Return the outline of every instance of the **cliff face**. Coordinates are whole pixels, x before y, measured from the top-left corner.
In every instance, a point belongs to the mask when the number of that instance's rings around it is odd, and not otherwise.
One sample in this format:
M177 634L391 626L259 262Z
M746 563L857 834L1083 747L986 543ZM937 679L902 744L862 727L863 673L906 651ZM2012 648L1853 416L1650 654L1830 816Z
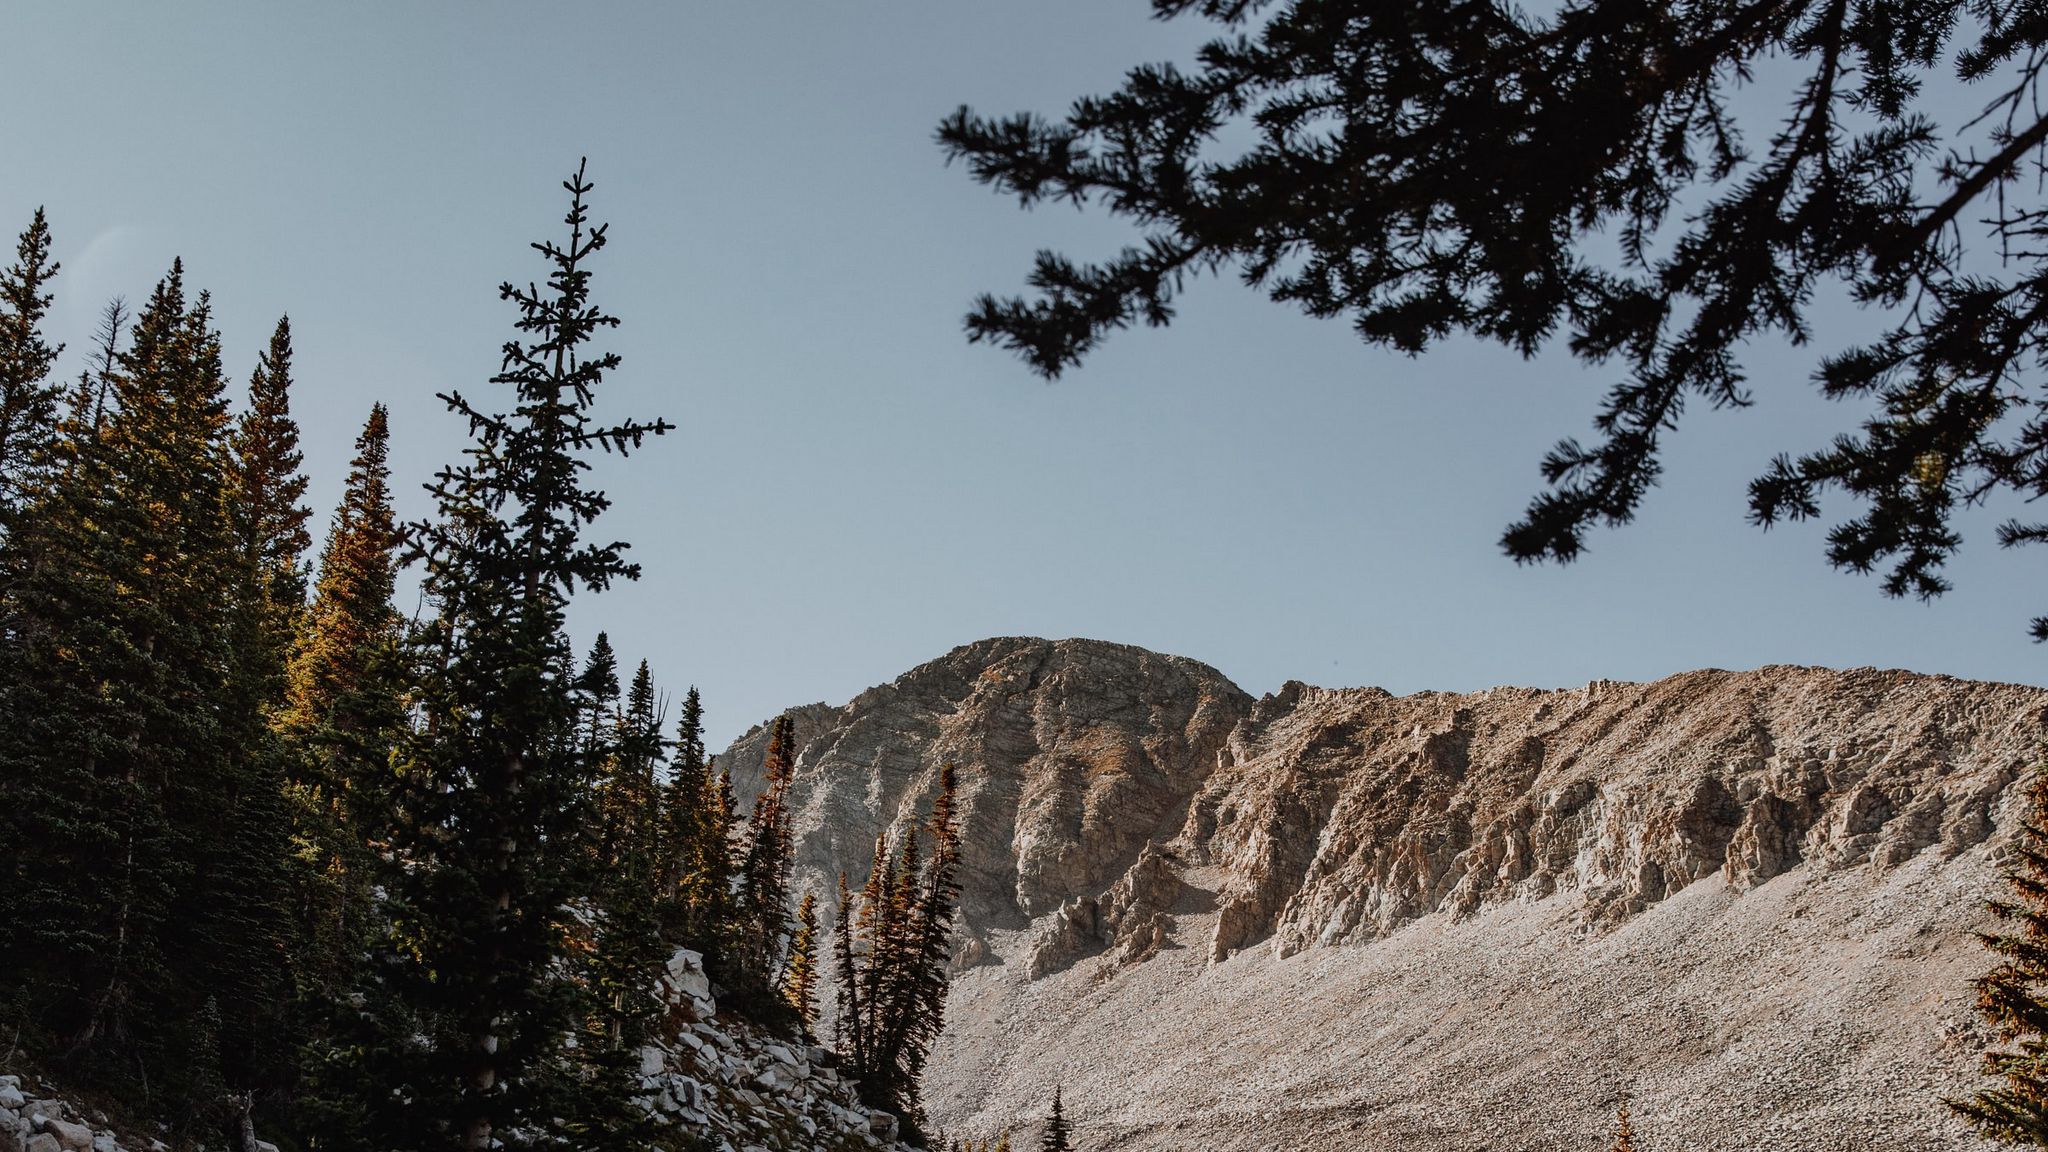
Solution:
M2037 754L2048 692L1883 671L1775 668L1551 691L1506 688L1464 695L1288 687L1257 702L1202 664L1099 642L1002 639L966 646L842 707L797 709L798 885L822 891L837 873L864 874L876 837L925 813L943 760L961 765L966 865L959 978L928 1095L936 1120L958 1131L992 1130L1029 1116L1058 1081L1093 1147L1182 1147L1192 1117L1207 1144L1258 1147L1297 1120L1299 1147L1367 1145L1317 1142L1333 1107L1376 1118L1377 1148L1455 1148L1459 1103L1502 1093L1491 1116L1531 1148L1594 1146L1586 1131L1533 1130L1515 1115L1595 1128L1619 1099L1689 1137L1751 1135L1790 1147L1973 1147L1932 1097L1966 1089L1984 1039L1969 1027L1966 978L1983 964L1968 935L2017 815L2016 782ZM1773 1084L1804 1068L1879 1067L1828 1090L1720 1111L1700 1085L1737 1090L1748 1074L1731 1065L1759 996L1804 996L1857 971L1857 993L1778 1013L1820 1040L1749 1068ZM1525 1076L1533 1057L1514 1051L1513 1033L1547 1035L1562 1079L1538 1097L1460 1059L1494 1046ZM1699 1023L1677 1049L1615 1035L1610 1020L1662 1002L1665 1016ZM1276 989L1277 972L1337 981L1317 996L1354 1007L1323 1016ZM1214 1047L1194 1086L1172 1078L1148 1090L1183 1103L1133 1102L1132 1085ZM765 733L756 730L726 754L743 794L756 786ZM1601 960L1617 940L1668 939L1628 969ZM1886 1077L1914 1079L1917 1092L1860 1097ZM1233 1141L1230 1117L1248 1107L1260 1118ZM1411 1022L1407 1034L1356 1033L1395 1018ZM1416 1108L1452 1118L1417 1127Z
M877 834L911 825L930 811L941 765L951 759L962 768L962 908L970 940L981 940L989 928L1017 928L1068 900L1106 888L1149 844L1173 837L1184 821L1189 799L1214 770L1232 730L1251 708L1251 699L1218 672L1194 661L1098 642L1002 638L965 646L837 709L814 705L792 711L798 745L796 877L798 888L825 893L843 870L857 887L869 867ZM759 791L767 732L757 726L721 757L743 799Z

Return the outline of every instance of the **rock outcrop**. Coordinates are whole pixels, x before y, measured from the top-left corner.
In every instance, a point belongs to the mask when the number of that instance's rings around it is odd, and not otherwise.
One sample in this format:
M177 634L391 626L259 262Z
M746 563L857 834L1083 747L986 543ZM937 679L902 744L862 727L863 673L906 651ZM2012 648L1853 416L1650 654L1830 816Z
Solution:
M868 1152L884 1149L901 1152L897 1117L861 1105L850 1081L840 1078L832 1051L761 1033L743 1022L719 1020L712 987L698 954L683 949L671 958L660 988L668 1010L662 1041L641 1050L641 1084L649 1109L685 1134L702 1137L722 1152Z
M1098 642L997 639L963 647L843 706L797 709L798 886L823 892L838 872L864 873L878 832L897 832L927 811L941 761L962 766L965 867L960 972L927 1096L936 1122L971 1135L1023 1122L1061 1082L1090 1148L1266 1147L1285 1130L1300 1148L1503 1147L1461 1133L1508 1132L1527 1149L1588 1148L1616 1102L1634 1099L1648 1147L1976 1148L1935 1097L1968 1089L1983 1039L1970 1031L1966 977L1983 965L1971 936L2017 814L2017 782L2038 756L2048 691L1899 672L1781 667L1690 673L1654 683L1405 695L1293 685L1255 701L1203 664ZM765 732L756 729L725 755L743 792L756 787ZM1324 984L1319 1008L1287 990L1289 980Z
M877 833L905 828L929 812L942 762L963 765L961 806L963 910L970 940L993 928L1017 928L1079 896L1097 896L1133 864L1147 845L1170 839L1184 822L1189 800L1216 766L1232 731L1251 708L1251 699L1216 670L1190 660L1094 642L1003 638L965 646L837 709L814 705L791 711L797 741L795 874L798 888L828 894L841 871L858 881L868 870ZM720 757L743 799L759 791L767 732L757 726Z

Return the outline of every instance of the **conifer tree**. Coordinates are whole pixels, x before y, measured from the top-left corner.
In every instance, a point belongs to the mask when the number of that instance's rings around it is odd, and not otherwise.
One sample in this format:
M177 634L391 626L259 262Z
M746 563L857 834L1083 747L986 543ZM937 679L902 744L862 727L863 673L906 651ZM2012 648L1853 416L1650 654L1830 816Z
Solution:
M606 1021L604 1041L611 1049L637 1051L646 1040L658 1008L652 989L664 963L658 905L657 854L660 848L660 808L654 773L662 756L661 723L649 666L642 660L633 679L615 734L601 805L603 833L599 859L595 986Z
M586 747L594 752L604 746L617 719L613 711L620 694L616 657L606 633L599 631L574 687L580 696L581 728Z
M943 1025L943 1007L948 985L949 944L958 891L957 773L949 763L940 771L940 793L925 831L933 847L928 857L922 856L915 828L892 854L879 839L870 873L857 902L841 877L834 945L837 1014L834 1037L865 1101L900 1115L914 1132L922 1114L917 1097L926 1058Z
M1060 1087L1056 1085L1050 1113L1041 1137L1040 1152L1073 1152L1070 1140L1070 1129L1064 1117Z
M202 955L214 974L208 987L219 998L224 1072L241 1114L227 1119L236 1128L247 1122L248 1107L262 1089L282 1087L291 1066L286 1019L292 992L290 957L303 955L309 942L295 930L311 926L290 914L300 874L292 865L287 784L300 773L284 734L288 662L304 609L305 583L302 558L309 542L297 426L290 412L291 346L288 320L280 320L250 379L248 404L229 437L225 493L235 584L226 637L229 653L222 729L228 772L198 869L204 880L198 905L207 945Z
M307 1048L309 1080L296 1100L302 1130L335 1133L360 1123L360 1092L350 1092L337 1053L354 1039L352 1022L334 1011L355 988L376 924L373 896L381 848L389 842L395 819L390 754L405 720L401 620L392 602L399 540L389 494L388 411L380 404L373 406L357 442L344 493L334 513L318 565L314 595L288 669L284 731L296 754L289 789L296 852L294 886L302 946L295 952L296 1032Z
M2009 1143L2048 1147L2048 772L2037 770L2028 790L2028 815L2014 846L2015 862L2006 875L2009 896L1989 902L1990 909L2006 928L1979 936L2000 962L1976 982L1978 1012L2011 1046L1985 1055L1984 1072L2002 1083L1950 1104L1986 1136Z
M815 895L807 892L800 903L796 918L796 926L782 983L784 997L796 1013L801 1035L809 1039L816 1012L815 1001L818 978L817 955L819 929Z
M1638 1152L1634 1141L1629 1108L1625 1104L1617 1108L1615 1138L1610 1152Z
M727 982L735 1001L746 1010L777 1018L784 1003L775 992L776 978L785 956L790 930L791 813L787 802L795 756L793 722L786 714L774 722L763 766L764 784L753 805L741 851L735 925L737 932L725 946Z
M0 674L0 711L12 718L0 733L0 840L11 846L0 912L18 934L0 976L34 992L30 1022L74 1067L147 1082L166 1104L196 1118L214 1107L222 1050L263 1004L234 1001L249 974L229 972L229 954L242 948L264 968L274 954L264 897L206 869L228 855L239 797L254 799L255 782L229 730L237 701L227 640L241 587L228 509L227 417L218 343L205 296L188 305L181 264L174 264L138 318L110 381L113 395L101 434L78 452L30 515L36 564L12 576L8 599L14 649ZM222 1021L218 1034L199 1035L207 1003Z
M62 345L51 345L44 336L43 325L54 297L48 289L60 269L51 255L51 239L43 209L39 208L17 242L16 262L0 272L0 534L9 533L22 504L41 483L41 475L50 467L57 431L61 390L50 377Z
M94 332L90 358L64 400L64 412L58 424L57 467L67 469L79 466L84 449L97 444L108 414L120 352L121 337L131 319L125 298L116 296L104 306Z
M313 599L288 672L289 728L317 742L333 743L340 736L359 736L385 727L391 718L381 699L394 687L380 684L377 703L366 716L359 693L373 681L378 664L387 663L400 621L393 600L399 536L390 497L388 412L382 403L374 405L358 438L342 501L334 512L319 562ZM363 785L356 771L334 773L328 786L336 792Z
M726 916L732 877L730 809L721 803L718 780L712 774L703 743L702 702L694 685L686 692L680 712L671 775L663 790L658 882L662 893L661 911L664 939L672 946L685 947L708 954Z
M289 319L281 317L250 378L248 404L232 437L234 468L230 497L243 567L254 581L252 610L257 631L242 648L254 668L265 701L282 697L285 667L304 606L306 583L301 561L311 544L306 525L311 513L302 503L308 482L303 474L298 427L290 412L292 349Z
M561 1041L572 1029L579 997L565 970L563 925L587 875L597 770L580 737L578 695L563 623L568 598L578 587L596 590L638 575L620 543L590 543L583 534L610 502L582 481L593 450L627 451L669 427L663 422L596 426L590 413L615 354L591 355L586 344L617 321L591 304L589 259L606 244L605 227L590 225L585 198L590 189L581 166L568 182L567 242L534 245L551 265L545 287L502 285L499 294L521 313L494 384L511 389L511 410L501 415L451 393L443 401L468 422L474 444L430 486L439 516L411 527L412 545L424 561L423 589L436 610L416 637L418 724L403 738L396 761L405 786L389 887L393 936L365 993L385 1039L373 1049L385 1095L368 1102L374 1138L390 1148L484 1148L515 1133L560 1133L559 1121L587 1129L593 1121L576 1115Z

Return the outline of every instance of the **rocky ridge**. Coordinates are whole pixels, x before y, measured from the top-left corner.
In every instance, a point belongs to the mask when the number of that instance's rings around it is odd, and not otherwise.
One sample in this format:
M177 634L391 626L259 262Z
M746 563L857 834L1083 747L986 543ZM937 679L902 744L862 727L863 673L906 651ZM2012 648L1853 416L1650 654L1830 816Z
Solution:
M1969 1089L1985 1038L1971 1026L1967 981L1984 963L1971 937L2018 813L2016 783L2037 755L2048 692L1893 671L1796 668L1694 672L1652 683L1409 695L1293 684L1258 701L1196 662L1098 642L1002 638L965 646L839 708L797 709L798 885L822 891L837 872L863 873L877 833L897 832L927 809L944 759L961 764L967 862L956 990L926 1096L937 1124L984 1133L1029 1121L1059 1082L1091 1148L1191 1148L1266 1147L1281 1133L1303 1148L1590 1148L1616 1102L1634 1100L1646 1148L1978 1148L1935 1098ZM744 793L756 785L764 733L753 731L723 756Z

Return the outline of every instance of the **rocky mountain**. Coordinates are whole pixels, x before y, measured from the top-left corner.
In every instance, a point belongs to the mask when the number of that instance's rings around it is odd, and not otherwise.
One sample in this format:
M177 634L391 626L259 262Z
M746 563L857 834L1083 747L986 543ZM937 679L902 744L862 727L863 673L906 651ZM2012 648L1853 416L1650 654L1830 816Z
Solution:
M1973 937L2019 815L2019 781L2039 751L2048 691L1891 671L1796 668L1695 672L1652 683L1409 695L1292 684L1257 701L1201 663L1095 641L1003 638L968 645L839 707L797 708L798 885L823 893L837 874L864 875L878 834L897 832L928 810L942 761L961 765L965 867L958 975L925 1097L935 1123L967 1135L1033 1127L1060 1083L1084 1149L1602 1149L1613 1108L1629 1102L1645 1149L1977 1149L1938 1100L1971 1089L1985 1037L1972 1022L1968 981L1987 964ZM744 795L756 788L766 732L753 730L722 756Z

